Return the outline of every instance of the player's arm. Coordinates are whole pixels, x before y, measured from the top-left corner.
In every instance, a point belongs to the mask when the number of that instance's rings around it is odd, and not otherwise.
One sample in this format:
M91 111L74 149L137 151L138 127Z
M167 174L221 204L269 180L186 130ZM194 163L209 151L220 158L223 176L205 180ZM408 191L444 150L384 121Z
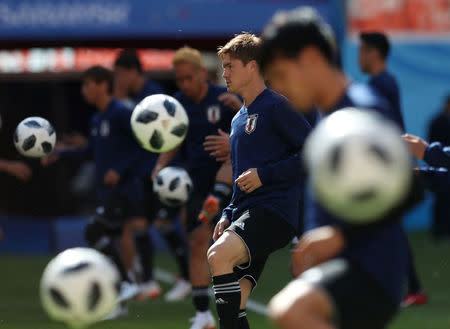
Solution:
M291 271L294 276L295 277L307 270L332 258L339 254L344 249L346 244L346 240L342 232L339 228L331 226L323 226L309 231L302 235L298 243L294 249L291 258Z
M417 170L418 174L421 178L426 188L436 193L446 193L450 192L450 171L446 168L422 167Z
M441 143L437 142L430 144L425 141L419 137L414 135L406 134L402 136L404 140L408 145L413 157L420 159L425 161L432 166L437 167L441 167L450 168L450 147L444 147Z
M279 182L290 181L293 179L297 179L302 173L302 158L301 154L303 147L303 145L312 128L304 117L286 105L280 105L273 113L272 118L275 128L283 139L294 151L292 155L285 159L258 169L259 176L263 185Z
M31 169L28 165L21 161L5 160L0 160L0 171L6 173L15 177L19 179L19 180L26 181L31 177L32 173Z
M179 146L167 152L163 153L161 153L157 160L157 161L154 168L152 172L152 180L154 180L159 172L160 171L168 165L174 158L182 146Z

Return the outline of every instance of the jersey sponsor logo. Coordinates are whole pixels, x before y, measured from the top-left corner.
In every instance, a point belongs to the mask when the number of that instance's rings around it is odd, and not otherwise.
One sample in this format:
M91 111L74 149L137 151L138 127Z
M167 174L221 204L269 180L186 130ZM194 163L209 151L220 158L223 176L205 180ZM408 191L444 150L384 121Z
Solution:
M221 117L220 107L217 105L213 105L207 108L207 117L208 121L214 124L220 121Z
M109 136L110 132L110 127L109 122L105 120L106 121L102 121L100 127L100 135L104 137L105 137Z
M258 120L258 114L252 114L254 115L249 115L246 122L245 131L247 134L251 134L256 128L257 118Z

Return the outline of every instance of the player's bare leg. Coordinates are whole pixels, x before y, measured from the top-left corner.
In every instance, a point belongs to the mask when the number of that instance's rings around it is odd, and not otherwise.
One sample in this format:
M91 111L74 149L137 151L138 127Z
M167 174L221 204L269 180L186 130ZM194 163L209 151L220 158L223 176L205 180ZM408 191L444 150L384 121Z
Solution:
M269 316L277 325L280 329L308 329L312 328L319 329L336 329L332 322L333 306L332 302L325 291L301 279L297 279L288 284L286 287L273 297L269 304Z
M249 261L249 255L246 246L240 237L232 231L225 231L215 243L208 249L208 260L213 278L213 285L216 301L217 310L219 317L221 329L229 329L238 328L239 324L238 317L240 309L244 309L241 300L241 285L245 288L244 295L245 301L251 290L245 282L239 283L238 280L239 279L233 269L237 265L243 264Z

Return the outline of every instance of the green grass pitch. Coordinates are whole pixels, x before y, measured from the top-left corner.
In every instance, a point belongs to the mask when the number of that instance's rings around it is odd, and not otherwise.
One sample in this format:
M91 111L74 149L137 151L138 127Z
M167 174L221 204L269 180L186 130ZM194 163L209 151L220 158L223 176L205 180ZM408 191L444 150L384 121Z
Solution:
M50 257L36 257L0 254L1 273L0 278L0 329L60 329L67 328L62 324L50 321L44 313L39 303L38 286L41 273ZM436 244L424 233L415 233L410 236L412 242L419 273L426 289L430 296L430 303L424 306L409 308L401 311L388 329L450 329L450 243ZM192 305L189 298L182 302L167 304L162 298L154 301L130 304L130 315L125 319L100 323L91 327L94 329L178 329L189 328L188 319L194 314ZM266 303L275 292L284 286L290 278L288 271L288 252L286 248L273 255L266 266L265 271L251 298L259 303ZM251 327L255 329L275 328L264 316L248 311L248 316ZM174 272L175 266L170 256L164 253L159 255L156 262L159 267ZM164 289L170 288L166 284L162 283Z

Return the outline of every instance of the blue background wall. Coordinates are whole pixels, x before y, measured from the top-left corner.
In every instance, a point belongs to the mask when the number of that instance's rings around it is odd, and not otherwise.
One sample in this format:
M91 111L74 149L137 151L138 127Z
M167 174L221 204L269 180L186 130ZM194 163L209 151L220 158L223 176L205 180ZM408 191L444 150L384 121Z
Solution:
M407 132L426 138L429 121L441 110L446 95L450 94L450 38L420 39L413 38L408 40L396 39L391 40L393 46L388 62L389 69L397 79L400 87L403 113L405 121ZM360 72L358 65L358 40L352 39L346 39L343 48L343 65L346 72L356 81L366 82L368 77ZM426 202L409 213L405 220L406 227L413 229L424 228L429 226L431 218L431 197L429 193Z

